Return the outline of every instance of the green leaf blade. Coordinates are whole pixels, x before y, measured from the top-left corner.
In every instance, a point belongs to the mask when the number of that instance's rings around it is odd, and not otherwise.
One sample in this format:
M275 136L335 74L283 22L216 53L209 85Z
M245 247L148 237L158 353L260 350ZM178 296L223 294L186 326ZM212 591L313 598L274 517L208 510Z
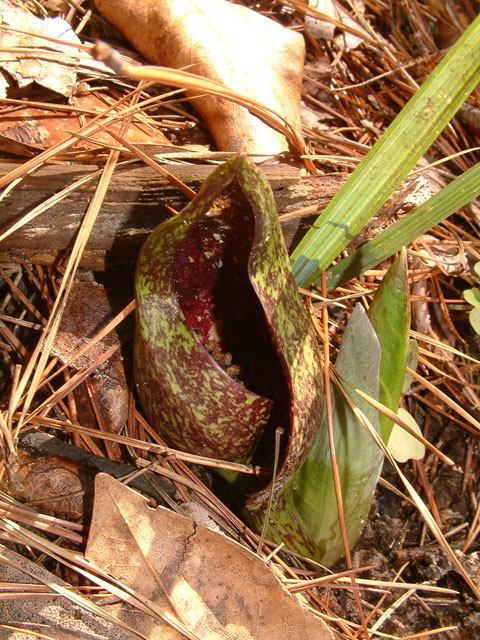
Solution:
M408 344L407 367L415 372L418 366L419 356L419 351L418 342L414 339L410 339ZM406 393L410 386L413 380L413 375L406 370L403 383L402 394Z
M382 232L375 238L365 244L335 265L327 273L327 287L329 291L334 290L337 286L354 278L375 266L409 244L421 235L471 201L480 195L480 164L476 164L449 184L412 212L406 215Z
M368 312L368 316L376 332L381 348L380 381L380 402L396 413L398 409L404 381L409 347L410 317L410 300L407 276L407 263L406 250L403 249L390 268L378 288ZM387 444L394 424L390 419L380 413L380 423L383 441Z
M360 533L368 513L383 462L383 454L374 441L359 422L346 400L341 390L332 384L333 416L336 448L349 544L353 545ZM331 458L326 416L324 415L318 434L308 458L293 481L293 497L299 513L317 549L316 559L328 567L345 553L340 532L337 505L331 465ZM351 384L378 400L379 383L380 346L372 326L363 308L357 304L352 314L345 332L336 365L337 369ZM348 386L341 383L346 392L372 423L375 429L380 432L378 412L351 390Z
M419 90L402 110L392 124L359 165L294 251L292 255L294 277L300 286L308 287L337 256L376 212L430 146L477 84L480 71L480 15L469 27Z

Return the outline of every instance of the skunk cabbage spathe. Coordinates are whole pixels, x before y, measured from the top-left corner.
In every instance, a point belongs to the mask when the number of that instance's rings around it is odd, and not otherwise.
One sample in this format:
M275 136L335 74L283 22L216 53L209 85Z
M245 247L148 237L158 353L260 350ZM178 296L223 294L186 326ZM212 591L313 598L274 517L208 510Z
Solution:
M179 215L162 224L150 235L140 253L136 273L137 322L135 345L135 376L138 393L150 422L172 446L200 454L235 461L270 459L273 451L273 434L277 426L284 428L282 459L276 481L280 487L294 474L308 454L322 411L323 394L319 347L293 278L270 187L260 171L244 157L236 156L212 173L195 198Z

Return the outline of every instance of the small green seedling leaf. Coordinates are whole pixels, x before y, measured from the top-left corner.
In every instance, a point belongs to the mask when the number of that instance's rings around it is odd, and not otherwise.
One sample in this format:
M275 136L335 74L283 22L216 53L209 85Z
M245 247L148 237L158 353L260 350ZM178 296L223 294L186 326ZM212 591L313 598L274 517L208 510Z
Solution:
M480 335L480 289L476 287L463 290L463 296L467 303L474 307L469 314L469 320L471 325L476 333ZM480 277L480 262L477 262L474 266L474 270Z
M476 263L473 268L478 277L480 277L480 261Z
M419 357L419 350L418 343L415 339L410 339L408 347L407 368L411 369L414 371L417 369ZM402 394L406 393L410 386L413 379L413 375L405 371L405 375L403 385Z
M471 325L475 331L476 333L480 335L480 308L474 308L469 314L469 320Z
M404 429L398 425L394 423L387 446L388 451L397 462L402 463L406 462L410 459L418 460L423 458L425 453L425 446L418 440ZM403 408L399 408L397 414L399 418L405 422L418 434L422 435L420 428L411 414Z
M467 289L463 291L463 295L466 301L470 304L475 307L480 307L480 289L476 288L470 288L472 289Z
M380 343L382 354L380 368L380 401L391 410L397 412L403 387L409 347L410 315L410 302L407 278L407 265L406 252L403 248L385 276L376 293L369 310L368 315ZM383 441L387 443L394 423L381 413L380 420Z

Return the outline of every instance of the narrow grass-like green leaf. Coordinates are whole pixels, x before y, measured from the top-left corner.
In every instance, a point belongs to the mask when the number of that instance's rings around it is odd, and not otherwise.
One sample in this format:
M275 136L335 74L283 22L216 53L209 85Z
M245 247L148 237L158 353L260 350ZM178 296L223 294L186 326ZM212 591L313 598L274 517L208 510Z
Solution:
M449 184L416 209L393 224L375 238L362 246L330 269L327 273L327 289L331 290L375 266L392 255L462 207L480 194L480 164L476 164Z
M410 318L410 300L407 277L407 267L406 250L402 249L400 254L393 263L378 288L368 312L368 316L377 335L381 348L380 381L380 402L396 413L398 409L405 375L409 346ZM387 445L394 423L384 415L380 414L380 423L383 440Z
M390 126L370 151L299 244L292 255L294 276L300 286L309 286L345 247L376 212L438 136L479 81L480 73L480 16L478 16L456 43L431 75L403 109Z

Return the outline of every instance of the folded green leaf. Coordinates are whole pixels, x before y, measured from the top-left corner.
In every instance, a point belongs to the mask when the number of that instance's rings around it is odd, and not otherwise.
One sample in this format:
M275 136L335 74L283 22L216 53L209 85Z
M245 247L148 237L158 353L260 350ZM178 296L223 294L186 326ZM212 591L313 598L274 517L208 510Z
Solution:
M368 315L377 335L381 348L380 381L380 402L396 413L398 409L403 387L409 347L410 319L410 298L407 277L407 262L406 251L403 249L386 274L378 288L368 311ZM387 444L394 423L384 415L380 414L380 423L383 441Z
M418 365L419 355L419 351L418 342L414 339L410 339L408 344L407 367L408 368L414 371L416 371ZM402 393L406 393L412 383L413 377L408 371L405 371L403 383Z
M298 473L282 490L275 493L267 536L277 542L284 541L290 548L313 558L328 567L345 554L340 529L325 412L310 454ZM383 462L383 454L353 412L340 389L332 385L333 416L336 448L349 544L353 545L359 535L367 517ZM335 367L351 384L378 400L379 381L380 346L370 321L361 305L356 305L345 331ZM378 412L362 399L347 385L341 383L345 391L368 418L379 434ZM258 528L261 524L265 505L256 497L247 501L247 507Z

